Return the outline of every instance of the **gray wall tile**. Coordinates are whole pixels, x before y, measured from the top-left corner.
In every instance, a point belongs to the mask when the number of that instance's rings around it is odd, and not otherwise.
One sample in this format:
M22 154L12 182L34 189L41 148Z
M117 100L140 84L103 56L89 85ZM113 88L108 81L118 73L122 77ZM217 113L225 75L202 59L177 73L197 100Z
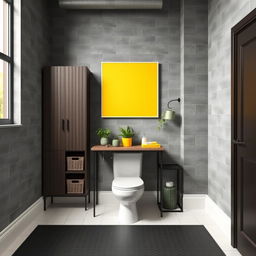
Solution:
M231 74L231 28L253 9L255 8L255 0L232 0L228 1L220 0L209 0L208 13L208 25L209 23L208 38L209 42L208 49L208 54L209 58L208 67L209 76L208 79L208 128L208 145L209 143L208 156L209 161L208 168L208 185L209 195L230 217L231 213L231 167L230 163L231 153Z
M181 152L185 173L185 192L200 193L207 193L208 158L207 154L208 138L207 140L208 128L208 110L207 106L208 102L208 76L207 72L208 52L208 48L207 33L208 29L207 14L207 1L196 0L192 1L183 0L181 3L181 30L183 34L181 37L181 56L182 61L181 74L181 93L183 101L181 106L183 119L181 133Z
M9 224L41 196L41 85L41 70L42 66L47 65L49 44L46 2L42 0L38 1L24 0L22 2L22 61L21 65L22 79L21 83L22 87L21 93L22 103L22 127L18 128L4 129L0 129L0 203L1 207L0 214L0 231Z

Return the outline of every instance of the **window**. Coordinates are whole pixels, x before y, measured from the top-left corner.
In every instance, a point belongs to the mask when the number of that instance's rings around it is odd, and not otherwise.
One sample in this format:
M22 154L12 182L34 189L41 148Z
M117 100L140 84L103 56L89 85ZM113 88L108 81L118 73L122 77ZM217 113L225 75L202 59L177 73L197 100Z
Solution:
M12 109L13 109L12 103L13 101L12 97L13 79L13 0L0 0L0 124L9 124L13 122L13 113Z

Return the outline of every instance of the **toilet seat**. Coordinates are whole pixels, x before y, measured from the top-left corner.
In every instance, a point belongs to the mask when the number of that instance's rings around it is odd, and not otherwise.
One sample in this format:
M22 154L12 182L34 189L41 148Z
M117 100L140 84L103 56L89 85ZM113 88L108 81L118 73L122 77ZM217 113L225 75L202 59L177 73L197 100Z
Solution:
M112 187L116 189L125 191L130 190L138 190L144 188L144 184L143 180L139 177L118 177L114 179L112 183Z

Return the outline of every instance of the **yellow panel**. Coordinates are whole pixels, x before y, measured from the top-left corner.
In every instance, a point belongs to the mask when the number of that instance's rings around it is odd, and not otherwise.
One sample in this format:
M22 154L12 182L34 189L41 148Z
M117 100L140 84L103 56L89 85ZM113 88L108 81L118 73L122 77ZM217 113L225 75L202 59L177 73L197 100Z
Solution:
M156 118L159 116L158 107L158 63L154 62L155 63L102 63L102 117L135 117Z

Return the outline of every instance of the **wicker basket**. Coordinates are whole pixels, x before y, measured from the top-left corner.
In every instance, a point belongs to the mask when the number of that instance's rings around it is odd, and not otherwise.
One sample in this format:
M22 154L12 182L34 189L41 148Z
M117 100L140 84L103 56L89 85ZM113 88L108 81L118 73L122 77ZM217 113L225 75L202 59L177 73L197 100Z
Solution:
M70 194L83 194L84 192L84 179L67 179L67 193Z
M84 157L78 157L72 156L74 157L67 157L67 170L70 171L83 171L84 169Z

